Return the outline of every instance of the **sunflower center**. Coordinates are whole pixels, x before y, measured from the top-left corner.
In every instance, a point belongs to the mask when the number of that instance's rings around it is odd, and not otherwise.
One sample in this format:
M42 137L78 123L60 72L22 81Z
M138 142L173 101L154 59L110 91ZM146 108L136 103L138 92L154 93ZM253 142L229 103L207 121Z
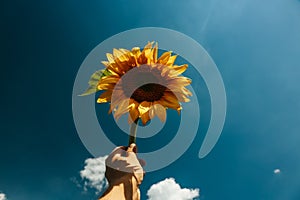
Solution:
M153 102L159 100L163 96L166 89L166 87L162 85L164 81L162 76L161 76L159 71L154 70L152 69L151 71L151 66L147 66L140 67L136 70L130 71L127 76L123 77L123 81L122 86L124 93L127 97L132 98L136 101L140 103L144 101Z
M150 84L146 84L136 89L132 95L131 94L131 98L135 99L138 103L145 101L151 102L159 100L163 95L166 88L164 86L154 83L148 83Z

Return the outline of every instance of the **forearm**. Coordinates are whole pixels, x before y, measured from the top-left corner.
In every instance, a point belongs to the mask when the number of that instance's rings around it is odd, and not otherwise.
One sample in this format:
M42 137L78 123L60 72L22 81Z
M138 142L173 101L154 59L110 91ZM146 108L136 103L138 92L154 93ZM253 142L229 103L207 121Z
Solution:
M116 199L125 200L124 194L124 190L122 186L123 185L114 185L116 186L108 187L104 194L98 199L101 200L112 200Z
M120 181L120 183L118 184L114 184L109 186L105 192L99 199L100 200L140 200L140 194L137 181L136 180L133 175L130 179Z

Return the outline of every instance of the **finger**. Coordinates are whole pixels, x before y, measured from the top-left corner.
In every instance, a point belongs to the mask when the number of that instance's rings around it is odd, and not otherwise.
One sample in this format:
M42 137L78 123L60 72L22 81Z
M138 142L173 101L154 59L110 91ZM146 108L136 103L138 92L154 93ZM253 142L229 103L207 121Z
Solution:
M125 146L119 146L119 148L125 151L127 150L127 147Z
M106 159L106 163L113 162L116 160L120 159L123 156L125 156L127 152L123 149L127 148L124 146L118 146L120 147L116 147L109 155Z
M113 156L119 154L120 155L124 155L122 154L126 153L126 149L125 151L126 147L119 147L115 148L116 149L112 152L111 152L110 156Z
M114 154L119 153L123 151L126 151L126 147L124 146L119 146L115 148L110 154Z
M137 149L136 144L132 143L132 145L131 143L127 150L127 152L132 152L137 153Z

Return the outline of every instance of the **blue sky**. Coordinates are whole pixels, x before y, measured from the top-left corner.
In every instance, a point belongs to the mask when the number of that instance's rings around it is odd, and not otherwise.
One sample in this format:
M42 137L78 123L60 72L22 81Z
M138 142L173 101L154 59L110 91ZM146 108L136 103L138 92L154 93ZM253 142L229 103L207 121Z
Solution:
M222 135L214 150L206 158L199 160L197 154L209 121L209 98L205 88L199 87L203 94L200 99L203 112L200 130L194 142L185 154L173 164L159 171L148 173L142 186L142 198L146 199L146 193L152 184L172 176L184 187L201 189L200 199L216 200L221 199L273 199L281 199L296 200L300 198L300 154L298 150L300 123L300 91L299 87L300 63L300 2L296 0L225 0L150 1L124 0L109 1L91 0L87 1L71 0L59 1L8 1L1 6L1 58L2 62L0 77L2 88L1 102L0 151L0 191L6 194L9 200L46 199L94 199L93 192L85 194L69 179L79 176L79 171L83 168L85 160L91 156L79 139L72 119L71 99L73 83L77 72L83 60L94 47L107 38L122 31L134 28L150 26L170 28L185 33L199 42L209 53L217 65L222 75L227 93L228 108L226 121ZM193 80L194 86L205 86L200 77ZM272 173L275 168L282 170L279 174ZM145 145L143 150L150 148L151 144ZM192 75L192 71L187 70L186 75ZM158 144L166 142L159 140Z

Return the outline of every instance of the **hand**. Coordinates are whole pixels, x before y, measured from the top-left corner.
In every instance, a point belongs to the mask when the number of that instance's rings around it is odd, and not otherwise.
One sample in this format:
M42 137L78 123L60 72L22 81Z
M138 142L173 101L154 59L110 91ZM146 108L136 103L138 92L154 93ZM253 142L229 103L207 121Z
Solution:
M122 180L127 179L133 175L136 180L139 186L141 183L143 179L144 173L143 169L141 165L142 163L144 166L144 161L138 159L136 155L137 150L136 146L133 142L128 148L126 147L119 147L115 148L105 161L106 165L106 172L105 174L109 184L119 184Z
M106 170L105 175L109 183L109 187L107 191L102 196L101 200L110 199L116 199L120 200L124 199L125 200L130 199L136 200L140 199L140 195L138 187L142 182L144 176L144 172L142 166L146 163L142 160L139 160L136 155L137 149L136 145L134 143L127 147L119 147L115 148L112 152L107 158L105 162L106 164Z

